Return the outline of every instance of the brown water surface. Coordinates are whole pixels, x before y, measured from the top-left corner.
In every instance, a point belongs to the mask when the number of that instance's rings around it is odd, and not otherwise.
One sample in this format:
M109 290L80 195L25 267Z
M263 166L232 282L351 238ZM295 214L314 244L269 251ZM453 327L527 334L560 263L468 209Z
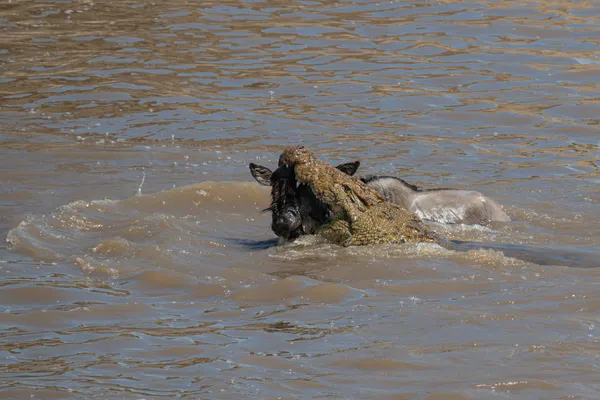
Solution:
M289 245L275 247L268 214L259 212L268 205L268 189L253 182L248 170L249 161L273 167L283 146L303 143L332 163L360 159L363 173L391 174L427 187L473 188L503 203L513 222L486 227L433 225L441 233L454 239L596 252L600 244L600 93L600 2L583 1L479 2L315 1L37 1L13 0L0 4L0 234L7 240L0 248L0 397L9 399L242 399L310 398L447 399L595 399L600 397L600 270L535 265L486 249L460 253L429 245L340 248L309 237Z

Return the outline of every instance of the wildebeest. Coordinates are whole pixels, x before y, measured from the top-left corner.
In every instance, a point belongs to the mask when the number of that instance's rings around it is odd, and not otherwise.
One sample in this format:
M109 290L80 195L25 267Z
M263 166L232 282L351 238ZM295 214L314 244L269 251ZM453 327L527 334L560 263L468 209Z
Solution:
M361 180L384 196L385 200L403 206L423 219L448 224L486 224L492 221L509 222L509 217L495 201L476 191L453 189L423 189L396 177L371 175L360 178ZM250 173L260 184L272 187L272 201L269 209L272 213L272 229L277 236L287 240L293 240L302 234L312 234L319 227L331 219L331 210L320 202L306 185L297 184L292 167L282 166L273 171L266 167L250 163ZM350 175L354 175L360 166L360 161L339 164L336 168Z
M328 222L333 216L330 208L318 200L310 188L302 184L298 184L292 167L279 167L273 172L265 167L250 163L250 171L254 178L262 185L271 186L271 206L264 211L271 211L272 215L271 229L278 237L287 241L291 241L304 234L313 234L318 227Z

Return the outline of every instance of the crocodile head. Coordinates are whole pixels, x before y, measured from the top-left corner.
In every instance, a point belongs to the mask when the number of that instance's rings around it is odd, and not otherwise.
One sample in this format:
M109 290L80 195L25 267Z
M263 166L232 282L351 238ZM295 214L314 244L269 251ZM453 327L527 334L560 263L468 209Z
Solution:
M380 194L355 177L345 174L321 160L311 151L302 146L285 148L279 159L278 168L293 171L295 180L310 189L318 201L325 205L330 211L331 218L315 231L330 241L344 246L357 245L366 245L382 243L435 242L437 238L416 215L404 208L395 204L385 202Z

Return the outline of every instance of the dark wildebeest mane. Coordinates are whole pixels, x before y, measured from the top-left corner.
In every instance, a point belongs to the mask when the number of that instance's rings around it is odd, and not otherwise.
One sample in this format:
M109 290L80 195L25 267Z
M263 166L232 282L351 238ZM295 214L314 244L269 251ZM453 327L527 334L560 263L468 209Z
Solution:
M272 189L271 203L269 207L263 210L262 212L271 211L277 214L282 210L292 204L296 204L296 187L295 176L290 167L281 167L273 171L271 178L271 191Z

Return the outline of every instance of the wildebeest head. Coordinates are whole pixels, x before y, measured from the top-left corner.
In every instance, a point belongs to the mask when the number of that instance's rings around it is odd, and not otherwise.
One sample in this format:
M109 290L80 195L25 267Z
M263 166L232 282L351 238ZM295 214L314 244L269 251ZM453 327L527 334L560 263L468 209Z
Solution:
M293 166L280 166L274 172L266 167L250 163L250 172L257 182L263 185L271 186L271 206L264 211L272 211L272 221L271 228L276 235L287 241L291 241L302 235L314 233L317 228L331 220L333 216L329 207L317 199L315 195L307 185L299 184L296 180ZM359 161L338 165L336 168L349 175L354 175L360 165Z

